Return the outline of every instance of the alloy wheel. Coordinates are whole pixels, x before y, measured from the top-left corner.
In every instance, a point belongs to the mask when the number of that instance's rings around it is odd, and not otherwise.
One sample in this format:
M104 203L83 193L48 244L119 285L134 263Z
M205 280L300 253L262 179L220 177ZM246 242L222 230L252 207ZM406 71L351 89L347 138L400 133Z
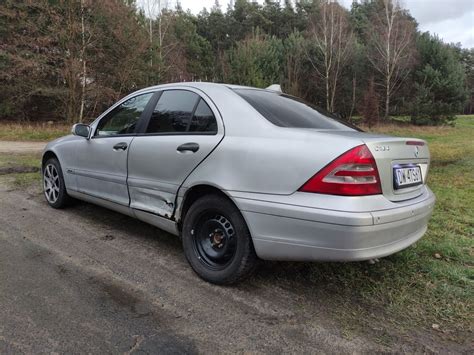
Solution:
M54 204L58 200L60 191L60 180L58 171L56 167L52 164L48 164L44 169L43 178L44 192L45 196L49 203Z

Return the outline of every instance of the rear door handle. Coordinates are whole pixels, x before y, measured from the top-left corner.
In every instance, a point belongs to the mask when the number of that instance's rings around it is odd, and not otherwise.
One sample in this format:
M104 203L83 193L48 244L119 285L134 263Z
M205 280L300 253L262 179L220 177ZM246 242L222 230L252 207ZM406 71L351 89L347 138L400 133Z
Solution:
M126 142L122 142L115 144L113 147L113 149L117 151L117 150L121 150L125 151L126 150L128 146Z
M197 143L192 142L188 143L185 143L177 147L177 151L182 152L186 151L190 151L194 153L198 151L199 149L199 144Z

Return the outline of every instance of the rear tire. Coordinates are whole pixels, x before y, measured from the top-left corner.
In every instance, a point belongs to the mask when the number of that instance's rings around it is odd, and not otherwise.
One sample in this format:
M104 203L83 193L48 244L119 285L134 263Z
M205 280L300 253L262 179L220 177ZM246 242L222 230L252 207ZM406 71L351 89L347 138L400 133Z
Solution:
M56 158L52 158L47 160L43 167L42 173L43 189L46 200L50 206L54 208L59 209L63 208L67 206L71 203L72 199L67 193L67 192L61 167L59 162Z
M216 195L209 195L200 198L192 204L185 217L182 232L182 238L185 255L193 270L203 279L214 284L230 284L235 283L249 276L256 266L258 259L255 252L249 230L240 212L234 204L226 198Z

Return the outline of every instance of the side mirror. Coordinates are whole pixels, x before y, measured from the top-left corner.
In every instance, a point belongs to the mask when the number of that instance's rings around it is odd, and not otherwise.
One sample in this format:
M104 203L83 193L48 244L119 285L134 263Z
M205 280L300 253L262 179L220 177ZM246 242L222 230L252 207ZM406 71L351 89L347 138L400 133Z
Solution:
M77 123L78 124L74 124L72 128L72 134L78 136L84 137L85 138L89 138L90 128L88 125Z

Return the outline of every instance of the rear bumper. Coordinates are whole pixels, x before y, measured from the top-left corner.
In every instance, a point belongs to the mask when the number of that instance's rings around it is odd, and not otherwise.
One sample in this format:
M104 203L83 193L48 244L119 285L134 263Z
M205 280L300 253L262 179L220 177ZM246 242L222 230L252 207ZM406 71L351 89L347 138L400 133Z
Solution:
M403 203L401 207L392 208L398 205L388 201L387 209L359 212L332 210L244 198L235 199L242 212L251 232L256 252L260 258L270 260L317 261L350 261L365 260L387 256L406 248L422 237L427 229L428 221L432 213L435 201L435 196L427 187L423 195L413 201ZM341 206L345 206L344 201L345 197L341 197Z

